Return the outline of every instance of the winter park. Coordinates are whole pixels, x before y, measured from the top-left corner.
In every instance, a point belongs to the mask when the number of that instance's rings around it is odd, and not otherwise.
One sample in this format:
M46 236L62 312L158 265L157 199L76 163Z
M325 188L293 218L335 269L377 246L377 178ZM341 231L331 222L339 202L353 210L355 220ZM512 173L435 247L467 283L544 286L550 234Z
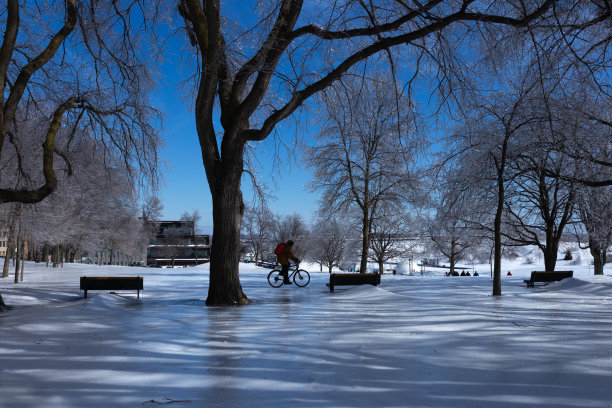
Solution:
M171 1L7 0L0 4L0 269L0 407L424 407L612 407L612 267L606 263L612 253L612 101L611 76L612 4L606 0L352 0L304 2L300 0L175 0Z

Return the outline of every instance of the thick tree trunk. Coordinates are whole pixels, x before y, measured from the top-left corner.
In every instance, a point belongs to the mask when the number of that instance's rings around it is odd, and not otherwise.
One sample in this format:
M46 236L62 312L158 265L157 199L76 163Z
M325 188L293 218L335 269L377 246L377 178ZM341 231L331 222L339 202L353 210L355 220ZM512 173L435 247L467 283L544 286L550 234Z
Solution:
M559 242L553 235L552 231L547 233L546 242L546 247L542 249L544 257L545 269L547 271L554 271L556 266L558 252Z
M591 242L589 247L591 255L593 256L594 274L597 275L603 275L603 268L605 264L606 260L606 251L599 245L594 242Z
M210 279L208 295L206 305L244 305L250 303L242 289L239 277L240 245L240 234L241 222L244 209L240 187L240 180L242 169L239 165L238 175L232 171L226 171L217 174L215 185L212 189L213 209L213 233L211 249L210 274Z
M556 266L557 256L557 251L553 248L551 248L548 247L543 251L544 255L545 271L554 271Z
M380 261L378 262L379 266L378 273L381 274L383 274L384 270L383 267L384 269L384 262L382 261Z
M8 309L8 308L4 302L1 293L0 296L0 312L3 312Z

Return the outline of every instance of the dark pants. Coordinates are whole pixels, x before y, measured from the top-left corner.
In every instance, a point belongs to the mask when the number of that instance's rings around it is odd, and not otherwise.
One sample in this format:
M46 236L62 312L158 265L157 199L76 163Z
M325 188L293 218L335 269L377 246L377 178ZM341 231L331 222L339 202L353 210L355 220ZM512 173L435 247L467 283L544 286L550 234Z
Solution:
M288 281L289 280L288 276L288 272L290 267L290 265L281 265L281 270L280 274L284 277L284 281Z

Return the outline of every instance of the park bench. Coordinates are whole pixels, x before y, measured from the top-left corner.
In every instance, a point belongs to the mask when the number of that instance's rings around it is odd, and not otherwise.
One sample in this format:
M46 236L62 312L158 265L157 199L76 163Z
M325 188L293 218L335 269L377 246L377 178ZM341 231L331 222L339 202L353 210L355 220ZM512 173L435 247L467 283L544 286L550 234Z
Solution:
M139 300L139 294L140 290L143 290L143 277L90 277L84 276L80 278L80 289L84 291L84 298L87 298L87 294L88 290L107 290L111 291L120 290L137 290L137 297Z
M334 291L334 286L360 285L365 284L376 285L380 284L381 275L377 273L368 273L364 274L358 273L331 273L330 276L329 287L330 293Z
M532 271L530 279L524 281L528 287L534 287L534 282L539 282L548 283L563 280L561 279L569 278L573 277L573 271Z

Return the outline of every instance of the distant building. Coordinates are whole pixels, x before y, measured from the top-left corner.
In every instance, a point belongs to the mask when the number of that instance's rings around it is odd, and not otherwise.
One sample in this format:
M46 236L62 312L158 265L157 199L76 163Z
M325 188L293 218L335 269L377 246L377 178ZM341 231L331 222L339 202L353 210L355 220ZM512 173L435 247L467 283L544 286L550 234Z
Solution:
M6 256L8 241L7 231L3 229L0 229L0 256Z
M192 266L198 264L206 263L210 261L210 235L199 235L194 233L194 223L191 221L155 221L147 223L152 232L152 237L147 248L147 265L156 264L160 266Z

